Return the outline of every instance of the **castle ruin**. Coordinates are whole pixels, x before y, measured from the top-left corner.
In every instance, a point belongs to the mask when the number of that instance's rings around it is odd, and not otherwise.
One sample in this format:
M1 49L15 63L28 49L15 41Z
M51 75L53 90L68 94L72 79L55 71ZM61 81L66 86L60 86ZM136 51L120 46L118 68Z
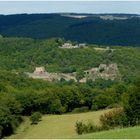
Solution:
M108 79L112 80L119 79L121 78L119 70L117 64L113 63L115 64L100 64L99 67L95 67L88 70L84 71L85 75L84 76L79 82L83 83L87 81L87 80L91 80L95 81L97 79L101 79L110 80ZM72 73L50 73L46 71L44 67L36 67L34 72L32 73L27 73L29 77L36 79L43 79L49 81L60 81L62 79L67 80L65 81L74 80L76 83L77 81L76 76L76 72Z
M43 67L36 67L34 73L35 74L44 74L45 72L45 68Z

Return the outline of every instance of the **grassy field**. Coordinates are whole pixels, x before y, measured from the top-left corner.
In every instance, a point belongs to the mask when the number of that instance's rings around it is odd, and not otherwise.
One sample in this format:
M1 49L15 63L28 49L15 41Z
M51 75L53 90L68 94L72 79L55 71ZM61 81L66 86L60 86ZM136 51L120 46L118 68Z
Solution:
M72 138L83 139L140 139L140 127L132 127L130 128L117 129L115 130L105 131L93 133L82 135L80 135Z
M18 128L14 135L13 135L7 138L12 139L16 139L20 138L23 139L34 138L32 139L41 138L70 138L78 136L75 131L75 124L77 120L83 120L83 122L88 121L96 123L94 124L99 124L99 119L100 115L108 111L109 110L105 110L103 111L97 111L84 113L74 114L56 115L44 115L42 119L43 120L38 123L40 124L35 125L31 125L30 122L29 118L25 118L25 120Z

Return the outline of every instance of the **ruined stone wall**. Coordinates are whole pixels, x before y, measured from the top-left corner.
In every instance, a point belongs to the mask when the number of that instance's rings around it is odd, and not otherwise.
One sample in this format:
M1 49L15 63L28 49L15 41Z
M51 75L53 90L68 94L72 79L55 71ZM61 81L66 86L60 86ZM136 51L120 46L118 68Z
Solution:
M104 64L100 64L99 67L97 67L84 71L85 73L84 79L83 77L79 82L83 82L83 83L90 79L91 80L96 81L94 80L101 78L101 79L110 80L108 79L112 80L119 79L121 78L119 70L117 64L108 64L110 65ZM49 81L60 81L61 79L65 79L66 81L73 80L76 82L77 82L76 77L76 72L74 73L50 73L45 71L44 67L40 67L35 69L34 73L27 73L29 77L36 79L43 79Z

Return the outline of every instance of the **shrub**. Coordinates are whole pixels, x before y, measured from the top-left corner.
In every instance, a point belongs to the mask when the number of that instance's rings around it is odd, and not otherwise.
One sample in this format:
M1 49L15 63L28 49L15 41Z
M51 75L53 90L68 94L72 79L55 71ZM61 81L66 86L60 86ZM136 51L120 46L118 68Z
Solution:
M39 112L35 112L33 113L32 113L30 118L31 122L31 124L38 124L39 120L40 122L41 117L41 113Z
M75 108L71 111L74 113L87 112L89 111L89 107L85 106L84 106L80 108Z
M123 110L124 109L119 108L117 109L115 109L108 112L103 115L101 115L100 120L101 124L103 129L108 129L117 127L121 127L126 126L128 125L128 121L126 116Z
M76 130L77 134L81 135L82 134L84 130L82 129L84 129L83 124L84 123L80 122L77 121L75 126L76 128Z
M92 123L88 122L85 126L85 133L89 133L94 132L101 131L101 127L98 126Z
M75 126L76 128L77 135L78 133L80 135L84 133L89 133L94 132L101 131L101 127L95 125L89 122L90 123L85 124L81 121L77 121Z

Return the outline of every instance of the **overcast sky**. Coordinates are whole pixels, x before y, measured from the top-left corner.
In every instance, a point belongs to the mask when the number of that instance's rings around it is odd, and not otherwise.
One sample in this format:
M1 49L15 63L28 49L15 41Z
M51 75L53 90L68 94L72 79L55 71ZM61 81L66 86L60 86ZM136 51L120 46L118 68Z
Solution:
M0 1L0 14L7 14L32 13L52 13L65 12L69 12L86 13L131 13L140 14L140 1L86 1L66 1L25 1Z

